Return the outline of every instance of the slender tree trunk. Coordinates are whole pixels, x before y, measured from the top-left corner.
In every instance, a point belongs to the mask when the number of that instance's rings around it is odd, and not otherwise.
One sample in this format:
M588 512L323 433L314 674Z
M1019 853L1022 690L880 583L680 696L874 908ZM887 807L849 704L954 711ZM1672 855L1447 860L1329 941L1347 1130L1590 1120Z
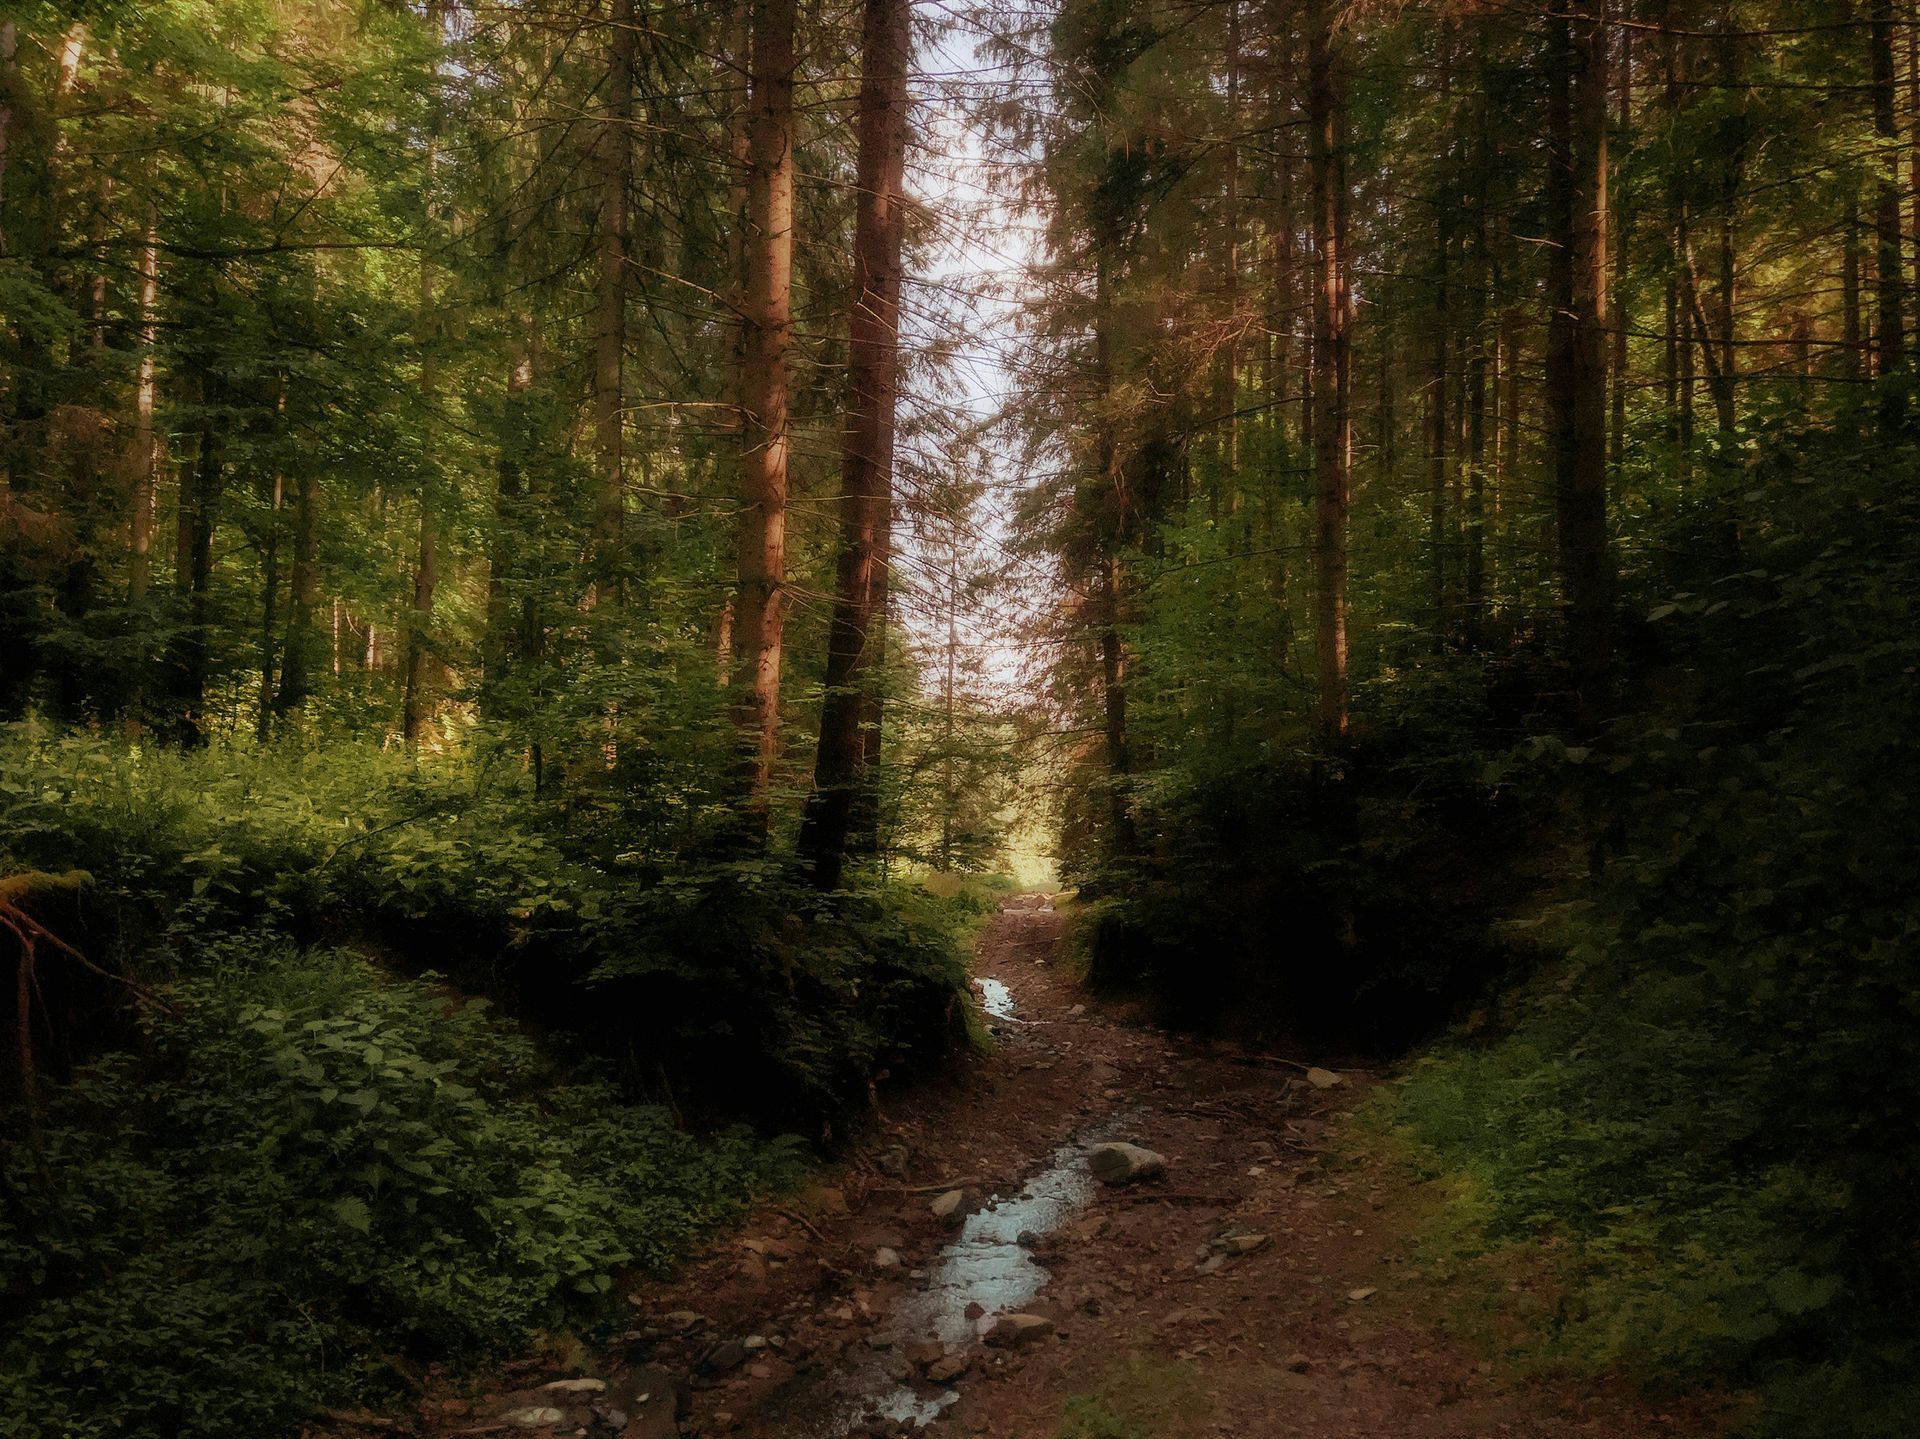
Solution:
M489 548L487 603L487 636L484 648L484 689L492 696L514 666L527 656L523 625L518 622L514 610L515 588L522 590L522 600L532 600L526 567L515 558L529 538L526 459L532 445L526 406L533 379L533 347L528 336L532 321L523 317L516 322L516 333L510 344L506 384L505 429L495 467L494 531Z
M1470 345L1465 378L1467 419L1467 465L1465 587L1468 638L1478 645L1485 606L1485 498L1489 347L1487 311L1493 276L1488 254L1488 219L1490 174L1493 148L1490 108L1486 94L1490 74L1484 27L1476 36L1476 65L1479 95L1476 99L1471 194L1473 210L1469 307L1467 331Z
M280 577L280 517L285 495L285 476L276 470L271 479L268 497L269 507L266 533L262 549L261 615L258 636L258 683L255 734L258 740L265 741L271 732L276 658L276 623L278 618Z
M1876 147L1876 341L1877 369L1883 380L1881 402L1883 420L1896 424L1904 415L1905 399L1898 383L1884 383L1900 374L1904 360L1904 263L1897 159L1898 135L1895 118L1895 86L1892 42L1893 0L1872 0L1869 16L1870 84Z
M1452 297L1450 291L1457 150L1450 141L1440 158L1434 196L1434 304L1431 317L1431 360L1428 385L1429 540L1432 596L1432 643L1436 654L1445 648L1448 622L1448 537L1447 532L1449 359ZM1453 26L1445 25L1440 43L1439 110L1448 117L1447 136L1454 134L1452 91Z
M1345 158L1343 148L1344 76L1330 0L1308 0L1305 12L1309 74L1308 121L1316 276L1314 307L1314 460L1313 551L1316 575L1315 622L1318 689L1316 721L1323 742L1343 736L1347 723L1347 543L1351 418L1347 384L1350 371L1350 309L1346 247Z
M814 779L800 835L800 850L823 889L838 885L859 792L874 785L861 722L866 717L877 732L880 716L871 678L884 659L879 628L892 505L892 475L898 384L904 166L908 115L909 0L866 0L863 25L864 68L856 126L858 142L854 286L848 357L849 412L842 435L841 530L836 600L829 636L824 695Z
M406 629L404 685L401 728L403 741L410 747L417 744L427 716L427 672L431 655L430 630L439 572L438 539L435 509L429 496L423 495L419 506L416 560L410 606Z
M1619 484L1625 457L1628 349L1630 321L1626 299L1626 283L1629 273L1628 241L1630 222L1625 185L1617 185L1615 191L1615 212L1613 217L1612 282L1611 435L1610 467L1615 485ZM1620 40L1617 128L1622 155L1628 150L1628 137L1633 117L1633 31L1622 30Z
M593 416L597 470L594 492L592 540L594 594L597 603L618 603L625 583L624 370L630 234L629 207L632 173L636 32L634 0L609 0L608 71L598 146L599 200L593 399Z
M770 783L778 742L782 628L789 601L785 586L789 430L787 356L790 343L794 205L794 0L753 0L750 71L748 222L741 392L743 414L734 642L736 677L733 716L748 763L746 826L750 837L764 837L770 813Z
M318 559L319 481L311 469L304 468L294 491L294 520L287 620L278 687L274 703L275 712L283 716L301 707L312 692L312 667L316 644L315 618L320 598L320 579ZM333 674L339 674L339 602L335 602L333 619Z
M139 360L136 369L134 431L129 462L132 478L128 599L137 608L145 604L151 581L151 549L155 522L156 482L159 457L155 420L157 387L156 370L158 271L157 207L149 200L142 244L136 257Z
M1612 578L1607 538L1606 450L1607 152L1606 28L1596 0L1574 0L1566 12L1549 19L1550 169L1550 321L1548 391L1559 556L1570 648L1583 709L1590 720L1596 712L1610 649L1609 624Z
M1844 223L1842 258L1842 324L1843 344L1842 363L1844 377L1851 382L1862 379L1864 349L1863 338L1860 225L1857 202L1850 197Z
M4 194L5 178L12 150L18 92L20 83L17 63L18 35L17 22L11 18L0 18L0 194ZM0 257L11 253L4 207L0 207Z
M417 745L427 714L427 677L430 660L432 618L439 573L438 538L433 476L424 473L419 490L417 547L410 610L406 620L401 728L402 740L410 751ZM437 397L435 282L432 262L423 250L419 260L415 331L421 350L419 384L428 423ZM429 216L433 214L431 191L434 183L439 137L437 109L429 119L425 170L429 189ZM428 30L436 44L441 38L443 0L428 0L425 13Z
M224 485L226 461L224 437L211 413L201 427L198 459L190 471L183 472L179 508L175 583L184 602L183 622L171 648L171 733L176 742L194 747L207 739L205 696L210 658L212 547L219 498ZM207 408L216 403L221 393L210 377L202 377L202 403Z

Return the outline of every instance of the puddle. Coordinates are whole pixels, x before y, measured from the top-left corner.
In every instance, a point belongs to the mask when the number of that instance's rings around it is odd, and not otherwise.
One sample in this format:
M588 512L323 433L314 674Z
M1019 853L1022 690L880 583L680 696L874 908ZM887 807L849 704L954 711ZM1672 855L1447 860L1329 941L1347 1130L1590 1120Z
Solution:
M1009 987L1001 981L990 977L976 977L973 982L981 989L983 1007L988 1016L995 1018L1010 1019L1014 1018L1014 1001Z
M839 1436L873 1415L916 1427L930 1422L959 1397L956 1392L926 1382L901 1382L887 1372L897 1350L913 1339L933 1336L949 1350L970 1349L997 1315L1017 1311L1036 1296L1050 1276L1017 1241L1022 1233L1038 1236L1054 1231L1088 1202L1096 1186L1085 1163L1085 1149L1124 1127L1125 1119L1109 1119L1055 1150L1042 1168L1011 1198L994 1197L979 1211L967 1217L957 1237L938 1254L921 1289L904 1294L874 1331L895 1335L895 1351L868 1351L840 1378L833 1388L828 1421L811 1432ZM965 1310L976 1303L985 1311L978 1319L968 1319Z

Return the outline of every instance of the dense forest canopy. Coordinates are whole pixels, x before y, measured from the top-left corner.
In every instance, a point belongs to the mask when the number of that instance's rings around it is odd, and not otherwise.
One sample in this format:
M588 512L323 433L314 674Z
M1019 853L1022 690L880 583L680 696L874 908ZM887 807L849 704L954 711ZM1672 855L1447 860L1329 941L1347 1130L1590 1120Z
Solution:
M1547 1242L1571 1258L1551 1353L1658 1384L1751 1386L1754 1433L1895 1434L1912 1399L1916 1054L1915 589L1920 583L1920 14L1891 0L1570 0L1564 5L1233 0L658 5L642 0L71 0L0 11L0 927L12 959L0 1297L26 1320L0 1340L0 1396L60 1433L268 1433L392 1382L383 1353L477 1357L592 1304L623 1266L666 1267L797 1162L780 1129L831 1146L877 1085L964 1042L960 945L982 891L922 878L1057 864L1090 985L1148 996L1168 1023L1398 1053L1432 1042L1375 1116L1426 1172L1457 1178L1480 1242ZM242 1279L260 1234L281 1235L270 1274ZM511 1217L546 1203L562 1239Z

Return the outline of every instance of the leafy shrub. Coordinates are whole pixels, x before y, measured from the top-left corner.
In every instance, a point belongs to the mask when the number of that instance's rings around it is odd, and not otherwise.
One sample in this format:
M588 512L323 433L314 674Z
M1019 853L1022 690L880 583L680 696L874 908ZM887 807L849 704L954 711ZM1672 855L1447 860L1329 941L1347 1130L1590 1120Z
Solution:
M425 955L463 989L489 994L624 1065L630 1081L669 1087L679 1101L750 1115L774 1126L811 1127L863 1099L875 1070L937 1055L948 1042L963 969L956 933L968 910L906 886L823 898L776 860L698 859L627 847L613 816L582 836L561 804L528 794L519 775L449 764L417 765L370 747L344 745L311 751L233 746L184 755L86 738L50 737L16 725L0 746L0 863L30 869L89 868L95 880L74 920L89 955L154 976L195 971L200 936L267 925L301 940L372 940L398 957Z
M1920 1266L1910 1227L1920 1167L1913 1117L1920 1109L1920 919L1912 902L1920 876L1920 767L1908 729L1920 695L1920 639L1911 626L1920 504L1905 469L1851 474L1853 505L1837 509L1822 478L1858 464L1842 437L1785 434L1681 522L1660 563L1638 579L1648 620L1638 637L1637 710L1599 751L1541 742L1489 765L1500 785L1570 793L1579 801L1556 904L1536 915L1536 934L1566 957L1513 998L1502 1039L1451 1045L1408 1076L1392 1112L1436 1172L1470 1175L1490 1206L1482 1230L1494 1242L1549 1233L1560 1239L1573 1289L1549 1341L1562 1351L1672 1385L1726 1375L1763 1385L1766 1405L1755 1431L1778 1436L1876 1436L1910 1432L1916 1390L1911 1312Z
M392 1379L385 1355L469 1357L592 1305L627 1265L659 1270L793 1167L793 1152L735 1129L696 1138L678 1130L663 1110L628 1105L608 1086L560 1080L523 1035L430 980L393 981L354 956L233 942L220 947L209 972L178 987L179 1017L155 1021L147 1054L114 1053L58 1088L38 1124L7 1136L0 1219L0 1295L11 1318L0 1344L0 1404L27 1435L253 1435L287 1427L319 1404L345 1402Z

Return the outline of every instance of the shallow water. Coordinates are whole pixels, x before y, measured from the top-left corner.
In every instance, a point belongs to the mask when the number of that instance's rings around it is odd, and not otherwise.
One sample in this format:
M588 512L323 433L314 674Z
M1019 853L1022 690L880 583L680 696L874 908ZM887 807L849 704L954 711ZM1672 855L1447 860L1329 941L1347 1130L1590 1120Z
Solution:
M1041 1168L1010 1197L995 1196L963 1222L957 1236L941 1250L920 1287L903 1295L875 1329L894 1338L893 1350L865 1350L829 1385L823 1418L805 1431L822 1437L843 1435L864 1419L877 1416L916 1426L930 1422L959 1397L954 1391L923 1380L900 1381L887 1372L899 1349L914 1339L933 1337L950 1351L971 1349L999 1315L1018 1311L1038 1294L1050 1275L1019 1242L1020 1236L1040 1237L1057 1229L1088 1202L1096 1186L1085 1161L1086 1148L1125 1126L1125 1117L1112 1117L1054 1150ZM1017 1022L1012 991L1000 980L977 976L984 1008L991 1017ZM966 1315L972 1304L984 1311L975 1319Z
M966 1218L956 1239L941 1251L923 1288L902 1297L878 1329L895 1337L895 1349L916 1338L935 1337L949 1350L970 1348L999 1315L1017 1311L1038 1293L1050 1276L1017 1241L1023 1233L1038 1237L1056 1229L1087 1202L1095 1186L1086 1165L1085 1150L1099 1138L1087 1134L1053 1151L1044 1167L1011 1198L992 1197L984 1208ZM928 1423L958 1397L954 1391L925 1383L904 1383L888 1375L889 1351L867 1354L836 1384L832 1421L821 1433L842 1433L865 1417L876 1415L914 1425ZM978 1319L968 1319L966 1309L976 1303L985 1311Z
M997 979L982 976L974 978L974 983L980 987L983 1008L991 1018L1013 1019L1015 1006L1009 986Z

